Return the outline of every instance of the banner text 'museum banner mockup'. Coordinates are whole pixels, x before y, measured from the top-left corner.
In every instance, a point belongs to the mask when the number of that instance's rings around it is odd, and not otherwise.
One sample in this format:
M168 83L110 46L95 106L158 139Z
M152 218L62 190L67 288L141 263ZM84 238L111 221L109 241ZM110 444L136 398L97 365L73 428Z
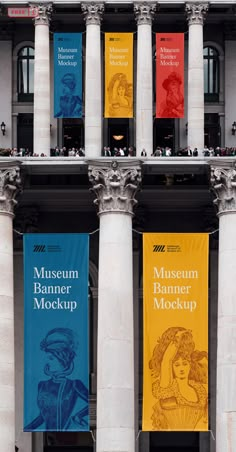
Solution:
M89 239L87 234L25 234L24 239L24 387L24 431L89 431L88 402L88 259Z
M184 118L184 33L157 33L156 36L156 118Z
M144 373L143 388L143 415L142 428L146 431L208 431L208 234L157 234L151 233L143 235L144 313L144 348L143 369Z
M82 33L54 33L54 117L59 118L82 118Z
M106 33L105 36L105 110L104 117L109 118L129 118L133 117L133 33Z

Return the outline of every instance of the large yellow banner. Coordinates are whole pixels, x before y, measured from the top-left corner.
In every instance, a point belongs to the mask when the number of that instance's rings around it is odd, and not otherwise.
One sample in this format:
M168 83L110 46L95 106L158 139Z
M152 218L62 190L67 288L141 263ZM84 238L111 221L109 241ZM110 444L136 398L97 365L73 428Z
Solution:
M106 33L105 36L105 111L104 116L107 118L129 118L133 117L133 33Z
M143 393L143 417L142 428L146 431L208 431L208 234L192 234L148 233L143 235L144 320Z

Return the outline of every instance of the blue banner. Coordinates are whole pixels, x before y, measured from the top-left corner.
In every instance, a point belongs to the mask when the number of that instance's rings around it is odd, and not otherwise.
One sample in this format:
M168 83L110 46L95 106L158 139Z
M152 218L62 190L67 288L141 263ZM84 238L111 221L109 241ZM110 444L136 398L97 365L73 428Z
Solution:
M89 239L88 234L24 234L24 241L24 377L24 431L89 431L88 401L89 374L88 353L88 267Z
M54 117L59 118L82 118L82 33L54 33Z

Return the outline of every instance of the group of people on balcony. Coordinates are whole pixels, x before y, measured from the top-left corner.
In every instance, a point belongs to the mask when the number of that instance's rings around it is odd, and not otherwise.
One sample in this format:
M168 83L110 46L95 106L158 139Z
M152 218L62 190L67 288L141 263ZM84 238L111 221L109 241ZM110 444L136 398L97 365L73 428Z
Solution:
M151 157L203 157L236 157L236 147L216 147L216 148L204 146L204 150L199 150L195 147L193 150L189 147L181 148L176 151L172 150L169 146L163 147L157 146L155 150L151 155ZM143 148L140 153L137 153L135 146L125 147L115 147L112 149L105 145L101 153L101 157L137 157L135 156L147 157L147 151ZM77 148L73 147L70 148L57 146L50 149L50 157L85 157L86 153L84 147ZM18 148L17 147L4 149L0 147L0 157L46 157L46 153L37 154L26 148Z

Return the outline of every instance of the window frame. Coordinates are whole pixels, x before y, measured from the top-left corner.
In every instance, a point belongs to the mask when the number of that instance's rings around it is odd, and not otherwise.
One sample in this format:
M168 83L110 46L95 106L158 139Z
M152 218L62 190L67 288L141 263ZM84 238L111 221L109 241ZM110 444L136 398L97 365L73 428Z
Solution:
M35 59L34 51L34 47L30 45L24 45L18 50L17 55L17 93L18 101L21 102L33 102L34 98L34 86L33 88L33 92L29 92L30 88L29 82L30 78L29 76L30 72L30 64L29 62ZM20 89L20 64L22 61L26 61L27 67L27 74L26 78L27 84L27 92L22 92ZM23 49L27 49L27 54L25 55L21 55L21 53L25 50ZM33 55L30 55L30 49L33 50Z
M204 52L207 48L207 52L206 56L203 52L203 58L204 62L207 61L207 65L206 69L204 63L204 101L207 102L215 102L213 103L219 102L220 82L220 64L219 53L217 49L213 46L209 45L205 45L204 48ZM207 87L208 91L205 91L205 70L207 70ZM209 92L210 90L209 89L211 81L211 76L212 78L213 88L213 92ZM214 54L210 55L210 54L210 50L212 50ZM213 65L210 65L210 61L212 61ZM214 66L214 62L215 64L215 69ZM215 89L214 87L215 84Z

